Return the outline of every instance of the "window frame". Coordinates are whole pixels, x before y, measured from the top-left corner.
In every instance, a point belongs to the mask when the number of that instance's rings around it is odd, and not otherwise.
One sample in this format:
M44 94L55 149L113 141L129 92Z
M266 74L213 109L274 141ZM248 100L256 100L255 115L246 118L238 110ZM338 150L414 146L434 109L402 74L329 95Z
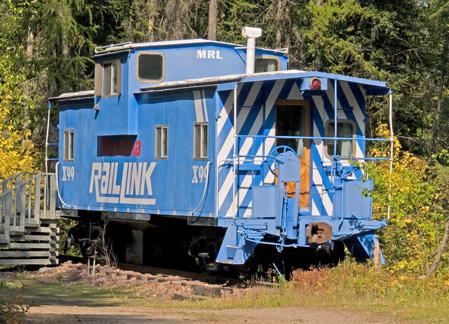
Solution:
M126 157L133 156L133 152L137 142L137 135L103 135L97 136L97 157L105 157L122 156ZM116 147L114 146L114 142L120 144Z
M74 129L67 129L69 130L64 130L63 137L63 161L71 162L74 161Z
M110 97L116 97L121 95L121 84L122 80L121 65L121 59L117 59L115 60L105 61L100 63L101 79L101 83L99 91L95 91L100 93L101 97L105 98ZM106 83L107 65L110 65L111 69L111 72L108 79L108 83ZM106 93L106 85L109 84L109 91L110 92ZM115 85L113 82L114 72L115 74Z
M141 83L159 84L163 82L165 80L166 76L166 60L165 56L162 52L154 51L141 51L137 53L135 61L135 76L137 81ZM139 76L139 57L142 55L155 55L162 57L162 65L161 78L157 79L144 79Z
M168 130L168 125L156 125L155 128L155 159L168 159L168 137L169 139ZM164 150L164 138L166 139L165 143L165 153ZM165 137L164 134L164 130L166 130Z
M279 58L280 57L269 55L257 55L255 58L254 65L255 63L255 71L257 66L256 64L258 59L265 60L275 60L276 62L276 70L271 72L280 71L281 71L281 62ZM254 72L257 73L266 73L271 71L264 71L264 72Z
M284 100L277 100L276 105L275 122L276 136L299 137L305 137L310 136L310 127L307 122L310 121L310 109L308 104L306 101ZM299 110L299 116L300 116L299 120L301 124L298 130L300 131L303 130L304 135L294 135L290 134L286 135L284 134L280 135L279 132L282 128L278 128L279 118L281 113L280 108L282 107L291 107L290 112L294 111L297 115L298 113L296 110ZM310 149L310 140L306 139L285 139L275 138L276 146L285 145L290 147L295 150L298 157L301 158L305 158L306 154L306 151ZM297 150L298 146L297 146L302 140L302 148L303 154L298 154ZM290 117L290 129L292 131L293 121ZM294 147L285 142L295 143Z
M347 119L338 119L337 122L337 126L340 124L349 124L351 125L353 129L352 136L353 140L351 140L352 147L351 154L350 158L354 158L356 156L357 140L356 142L357 134L357 128L356 124L353 120ZM334 133L330 134L329 125L334 124L334 131L335 129L335 120L333 119L329 119L325 124L325 137L334 137ZM324 140L324 151L325 155L328 159L332 159L333 153L331 156L328 151L330 142L332 145L335 141L332 139L327 139L329 140ZM343 157L339 152L336 154ZM338 134L337 133L337 138L342 138L338 136ZM340 141L341 142L343 140L339 140L336 142Z
M209 131L208 122L195 122L193 129L193 160L207 160L209 155ZM206 134L206 141L205 145L203 144L204 140L204 134ZM204 132L204 128L206 128L206 133ZM204 147L205 149L206 152L204 152Z

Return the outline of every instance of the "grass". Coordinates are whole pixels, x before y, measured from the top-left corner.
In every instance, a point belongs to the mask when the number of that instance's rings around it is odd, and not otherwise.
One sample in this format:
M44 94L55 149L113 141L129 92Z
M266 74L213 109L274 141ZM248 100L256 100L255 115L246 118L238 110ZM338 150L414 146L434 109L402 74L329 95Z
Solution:
M281 307L323 308L359 312L368 312L376 316L415 323L449 323L449 278L442 276L427 278L420 278L412 274L399 274L377 269L370 265L363 265L347 262L332 269L314 269L310 271L296 271L291 281L277 288L255 287L247 290L242 294L231 295L220 299L208 299L199 302L189 301L173 301L168 297L162 298L156 294L136 294L136 287L125 286L121 287L105 287L88 284L84 281L63 283L56 277L54 281L31 280L27 273L18 273L13 280L9 280L0 285L0 295L4 298L20 298L30 304L42 304L91 306L121 306L169 308L196 308L221 309L244 308Z
M10 298L19 295L31 305L71 305L95 307L114 306L124 306L133 305L150 307L155 306L160 306L163 301L150 298L145 298L137 297L126 287L116 287L110 288L89 286L82 282L63 284L59 282L46 282L31 280L24 280L20 282L14 281L8 283L0 291L3 297Z
M364 265L348 262L331 269L314 269L310 271L296 271L291 281L275 289L268 290L264 288L253 289L248 295L237 298L229 297L217 304L212 301L205 301L201 306L226 308L291 307L322 307L359 312L369 312L381 317L392 318L403 321L421 323L449 323L449 278L444 276L421 278L412 274L397 274L384 270L375 269L372 265Z

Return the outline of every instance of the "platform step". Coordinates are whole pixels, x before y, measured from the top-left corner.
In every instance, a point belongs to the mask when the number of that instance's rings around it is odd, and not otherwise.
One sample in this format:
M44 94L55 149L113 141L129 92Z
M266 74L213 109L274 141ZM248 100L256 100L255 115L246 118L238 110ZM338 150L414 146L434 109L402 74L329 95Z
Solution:
M11 237L20 236L24 235L25 233L25 231L11 231L10 234Z
M234 245L227 245L226 248L226 252L228 259L233 259L235 255L237 250L238 250L238 246Z
M40 226L40 222L26 222L25 224L25 228L27 229L38 228Z
M28 258L24 259L0 259L0 265L41 265L45 266L50 265L57 265L59 264L57 259L53 260L47 258L37 259Z

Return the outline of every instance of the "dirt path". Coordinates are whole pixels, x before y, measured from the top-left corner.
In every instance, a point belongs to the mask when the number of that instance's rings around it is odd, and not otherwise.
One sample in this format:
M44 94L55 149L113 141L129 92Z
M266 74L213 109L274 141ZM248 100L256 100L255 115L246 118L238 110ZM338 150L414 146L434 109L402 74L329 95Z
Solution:
M41 306L32 306L26 314L26 321L30 324L79 324L83 323L114 324L126 324L155 323L167 324L180 323L195 323L206 324L219 323L234 324L289 323L349 324L368 323L402 323L393 319L382 317L374 313L338 310L318 307L308 308L294 307L246 309L235 308L222 310L202 308L198 306L182 307L176 302L172 308L170 302L176 294L190 299L199 298L193 287L204 283L186 280L176 277L162 277L125 271L98 266L95 278L86 275L86 265L66 263L58 267L43 269L35 272L27 273L26 289L22 291L23 297ZM109 304L110 296L103 294L103 290L96 287L113 288L121 287L122 291L123 304L116 300ZM140 303L148 301L147 306L119 306L122 305L134 305L132 301L127 299L128 295L136 298ZM2 273L0 278L6 282L15 280L16 273ZM233 288L232 294L236 296L247 293L245 289ZM205 291L217 288L221 291L221 286L207 285ZM221 300L217 298L218 306ZM164 307L158 305L169 305Z
M369 313L361 313L316 309L292 308L233 309L217 310L182 308L156 308L102 307L56 306L48 305L49 306L31 307L27 317L29 324L49 324L58 323L69 324L92 323L124 324L151 323L171 324L176 323L200 323L204 324L215 323L237 324L284 323L330 323L334 324L371 323L399 323L391 319L377 318Z

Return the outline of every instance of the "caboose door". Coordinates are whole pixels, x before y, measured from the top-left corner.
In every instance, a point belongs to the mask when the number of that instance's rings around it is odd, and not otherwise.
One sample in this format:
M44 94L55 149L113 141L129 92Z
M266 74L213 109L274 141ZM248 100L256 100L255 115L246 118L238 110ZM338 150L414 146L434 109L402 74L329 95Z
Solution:
M276 100L276 119L275 128L276 136L301 136L310 137L310 102L297 100ZM296 153L301 163L300 168L300 188L299 207L309 207L309 196L310 159L310 139L294 139L276 138L276 146L285 145L290 147L297 152Z

